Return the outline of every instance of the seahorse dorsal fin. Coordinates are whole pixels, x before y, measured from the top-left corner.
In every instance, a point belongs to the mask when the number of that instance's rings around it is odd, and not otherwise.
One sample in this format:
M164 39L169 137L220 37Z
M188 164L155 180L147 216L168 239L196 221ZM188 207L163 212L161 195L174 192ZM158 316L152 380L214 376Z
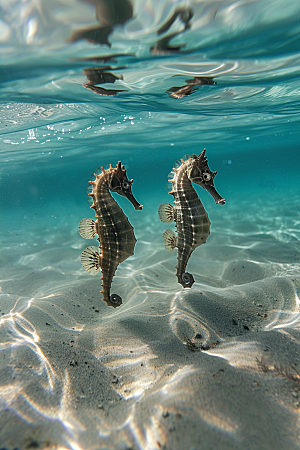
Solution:
M168 203L164 203L162 204L161 204L158 210L158 214L161 221L165 223L171 223L174 219L174 209L172 205Z
M164 245L166 250L170 252L176 247L176 236L174 232L170 229L168 229L162 234Z
M188 154L186 154L180 159L183 163L189 160L190 159L191 159L190 155Z
M94 220L89 218L85 218L80 221L79 228L79 232L82 237L86 239L92 239L95 237L96 231L95 221Z
M85 270L88 272L92 275L96 275L99 271L100 265L100 254L98 251L97 247L91 246L89 246L82 252L81 257L81 263Z

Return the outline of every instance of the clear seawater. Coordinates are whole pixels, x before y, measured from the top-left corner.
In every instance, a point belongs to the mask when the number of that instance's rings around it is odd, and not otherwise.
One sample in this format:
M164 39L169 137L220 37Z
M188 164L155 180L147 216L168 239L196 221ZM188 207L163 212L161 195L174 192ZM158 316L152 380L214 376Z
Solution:
M131 0L132 12L125 21L115 19L127 1L37 0L0 0L0 159L0 197L1 219L0 254L0 449L31 449L116 450L299 449L300 379L299 285L300 237L300 2L293 0L220 1ZM84 247L97 243L80 238L77 227L82 218L94 216L87 202L86 187L97 167L120 161L126 166L129 179L134 178L133 193L144 209L137 212L125 198L116 198L134 228L137 241L134 255L119 266L112 287L123 296L123 305L113 310L100 300L100 276L90 278L79 262ZM161 236L167 226L159 221L157 210L161 203L173 201L165 187L174 162L187 154L199 153L206 147L210 169L218 171L214 186L226 200L225 206L216 205L205 191L196 188L211 221L211 232L206 244L192 254L188 267L196 279L192 289L182 289L175 277L176 253L166 253ZM108 5L111 30L106 43L70 38L77 32L98 28ZM101 70L119 78L93 86L121 92L107 96L91 91L86 74ZM193 77L212 77L216 84L195 85L189 96L172 98L170 88L186 86Z

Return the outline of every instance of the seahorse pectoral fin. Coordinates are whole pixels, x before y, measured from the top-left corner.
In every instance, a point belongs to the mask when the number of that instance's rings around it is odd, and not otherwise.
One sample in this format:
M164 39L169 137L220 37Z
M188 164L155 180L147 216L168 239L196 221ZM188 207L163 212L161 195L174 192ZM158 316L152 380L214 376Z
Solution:
M158 214L161 221L165 223L172 223L170 222L174 221L174 208L171 204L167 203L162 203L164 204L161 204L158 210Z
M166 250L170 252L176 247L176 236L174 232L170 229L168 229L162 234L164 245Z
M85 270L88 272L92 275L96 275L99 271L100 265L100 254L98 251L97 247L91 246L89 246L82 252L81 257L81 263Z
M95 237L96 231L96 225L94 220L93 219L85 218L81 220L79 226L79 232L82 237L86 239L91 239Z

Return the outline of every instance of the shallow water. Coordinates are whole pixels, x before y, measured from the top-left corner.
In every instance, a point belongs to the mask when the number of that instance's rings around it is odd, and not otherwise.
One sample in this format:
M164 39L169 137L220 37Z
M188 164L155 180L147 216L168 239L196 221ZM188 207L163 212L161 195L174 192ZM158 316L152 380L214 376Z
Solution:
M107 15L100 1L0 2L1 77L0 104L0 194L1 216L0 245L0 449L23 449L29 448L86 450L227 449L299 449L300 380L299 287L300 235L299 28L300 6L294 1L219 2L132 1L132 13L129 2L107 2L117 8ZM121 160L133 180L133 193L144 209L137 212L125 198L115 197L132 224L137 240L134 255L119 265L111 288L124 298L121 308L109 308L101 299L101 276L92 277L81 267L80 256L86 245L96 245L96 240L84 240L77 231L81 218L95 216L87 202L86 186L97 167ZM182 289L175 276L176 252L165 252L161 235L170 226L159 221L157 210L161 203L173 201L165 186L174 162L186 154L200 153L206 147L210 169L219 171L214 183L219 193L226 198L225 206L217 205L205 190L196 188L212 223L206 244L196 249L187 264L196 281L191 289ZM98 27L98 43L76 37ZM190 85L194 77L212 77L217 84ZM100 28L100 15L112 31L105 37ZM178 98L171 94L184 87L185 96ZM109 96L103 89L122 91ZM96 76L102 83L92 83L91 78Z

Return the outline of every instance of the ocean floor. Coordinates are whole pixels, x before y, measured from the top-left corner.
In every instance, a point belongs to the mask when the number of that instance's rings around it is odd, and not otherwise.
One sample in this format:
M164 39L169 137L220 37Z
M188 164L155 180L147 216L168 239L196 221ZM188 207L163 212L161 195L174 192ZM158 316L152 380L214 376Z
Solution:
M207 209L212 225L208 242L193 253L187 267L196 279L192 289L182 289L175 276L176 254L164 251L161 235L167 225L159 222L155 205L142 215L128 208L128 214L138 240L133 256L120 265L114 278L112 291L122 296L124 305L115 309L107 307L100 297L100 276L92 277L80 266L80 254L85 247L97 243L83 240L78 233L78 223L84 217L94 217L87 205L71 207L64 215L27 213L16 220L12 215L3 215L0 248L0 333L1 337L0 370L1 427L0 434L0 449L38 449L195 450L254 450L300 449L300 317L298 292L300 284L299 267L300 256L299 239L300 209L295 207L295 198L284 198L283 194L270 200L230 202L221 208L211 203Z

